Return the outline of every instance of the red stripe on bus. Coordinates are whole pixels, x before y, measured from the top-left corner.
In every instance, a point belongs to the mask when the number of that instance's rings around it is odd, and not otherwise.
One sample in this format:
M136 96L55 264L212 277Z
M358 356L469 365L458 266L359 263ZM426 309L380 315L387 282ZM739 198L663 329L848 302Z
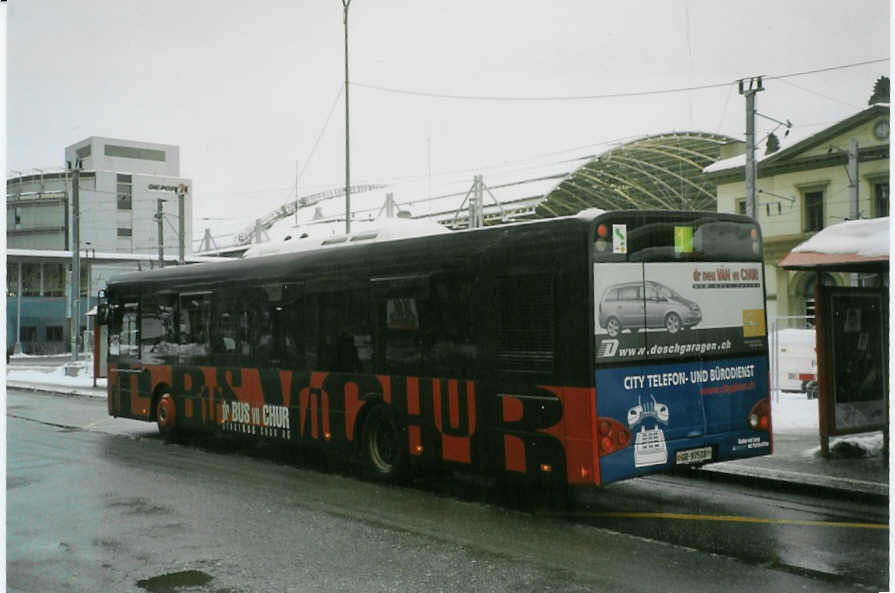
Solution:
M408 414L416 416L420 416L419 387L419 381L417 377L407 377L406 381L407 391L407 396Z
M526 468L525 447L523 441L518 437L506 434L504 436L505 464L506 470L522 473L526 473Z
M518 421L523 417L524 411L521 400L516 397L509 395L501 395L500 399L502 403L502 420L505 422L514 422Z
M449 417L450 427L453 429L458 429L460 425L459 402L459 389L458 380L453 379L448 381L448 389L449 399L448 403L449 409Z
M411 425L408 427L409 437L410 454L418 456L422 455L421 436L421 430L419 426L415 425Z
M460 462L469 464L471 461L471 456L470 437L453 436L442 434L442 455L444 460Z

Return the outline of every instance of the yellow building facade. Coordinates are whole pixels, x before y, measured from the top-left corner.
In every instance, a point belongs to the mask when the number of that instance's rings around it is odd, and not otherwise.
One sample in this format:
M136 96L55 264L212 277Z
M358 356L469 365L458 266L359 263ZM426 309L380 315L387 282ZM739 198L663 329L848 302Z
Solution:
M874 218L889 215L889 105L876 104L808 137L786 143L776 151L768 153L765 146L756 147L757 176L756 217L761 227L764 240L768 318L770 322L779 317L813 315L813 289L816 278L814 273L785 271L777 263L794 247L825 227L851 218L851 185L848 167L850 141L857 141L858 218ZM705 169L706 176L716 183L718 212L745 213L745 155L740 155L720 161ZM854 280L848 275L824 275L823 282L846 286Z

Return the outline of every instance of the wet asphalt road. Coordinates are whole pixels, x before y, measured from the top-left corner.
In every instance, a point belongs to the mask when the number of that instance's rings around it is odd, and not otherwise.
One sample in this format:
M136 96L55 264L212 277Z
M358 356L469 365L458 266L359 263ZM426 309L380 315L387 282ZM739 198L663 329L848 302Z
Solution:
M317 457L214 438L182 444L165 444L151 424L106 417L105 401L9 391L7 405L7 582L9 591L167 591L224 593L274 591L807 591L882 590L888 586L888 531L872 525L888 522L886 508L847 501L809 498L675 476L635 480L579 494L570 507L532 503L467 477L432 476L405 487L370 484L340 472L324 472Z

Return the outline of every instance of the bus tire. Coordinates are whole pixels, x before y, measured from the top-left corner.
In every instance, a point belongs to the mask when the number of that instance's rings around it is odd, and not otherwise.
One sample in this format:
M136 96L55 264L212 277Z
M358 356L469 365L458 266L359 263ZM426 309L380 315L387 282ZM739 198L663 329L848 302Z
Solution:
M158 400L156 406L156 415L157 425L160 433L169 435L174 433L176 426L176 409L175 402L170 393L164 393Z
M615 338L618 336L621 331L621 325L617 317L611 317L607 319L606 326L607 331L610 337Z
M678 332L681 328L681 320L680 316L673 312L666 314L665 321L665 328L670 334L674 334Z
M361 441L361 453L365 476L380 481L397 481L405 477L407 472L408 455L406 443L405 433L390 408L383 404L375 404L364 420Z

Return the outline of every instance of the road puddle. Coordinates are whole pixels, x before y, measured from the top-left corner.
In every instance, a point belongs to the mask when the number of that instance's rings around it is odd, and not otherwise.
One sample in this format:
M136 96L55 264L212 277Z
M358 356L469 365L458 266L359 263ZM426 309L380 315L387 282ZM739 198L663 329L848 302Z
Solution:
M137 586L145 589L151 593L176 593L178 589L189 587L194 587L204 585L211 581L213 577L201 571L195 570L188 570L164 574L144 580L137 581Z

